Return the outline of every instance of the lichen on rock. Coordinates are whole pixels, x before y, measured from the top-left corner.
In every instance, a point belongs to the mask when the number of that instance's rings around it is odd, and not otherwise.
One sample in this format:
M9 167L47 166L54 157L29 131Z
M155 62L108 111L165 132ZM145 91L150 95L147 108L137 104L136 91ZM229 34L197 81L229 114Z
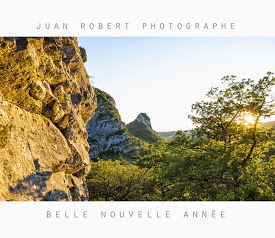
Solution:
M77 39L73 37L41 37L37 38L17 37L0 37L0 189L0 200L24 200L28 201L37 200L87 200L87 194L85 180L85 176L89 169L90 158L88 154L89 146L87 140L86 124L94 113L96 106L96 99L94 91L90 84L89 79L80 55Z

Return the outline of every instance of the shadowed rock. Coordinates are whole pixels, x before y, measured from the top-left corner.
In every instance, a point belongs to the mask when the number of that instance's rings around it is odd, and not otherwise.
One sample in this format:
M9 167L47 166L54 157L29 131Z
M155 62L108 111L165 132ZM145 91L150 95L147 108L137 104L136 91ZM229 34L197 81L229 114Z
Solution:
M68 196L64 191L60 190L54 190L49 192L44 196L43 201L67 201L69 200Z
M53 172L49 171L44 171L42 172L38 172L34 173L19 181L15 187L10 187L10 189L9 189L12 194L19 195L26 197L29 197L35 200L43 198L45 191L46 193L47 185L47 180L49 180Z
M19 51L26 50L28 45L28 38L26 37L16 37L16 50Z

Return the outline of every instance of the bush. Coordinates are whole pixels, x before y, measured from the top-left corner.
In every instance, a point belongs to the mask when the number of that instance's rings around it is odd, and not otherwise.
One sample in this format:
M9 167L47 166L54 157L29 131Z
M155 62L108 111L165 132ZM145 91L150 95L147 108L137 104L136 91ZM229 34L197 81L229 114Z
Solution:
M81 56L84 63L87 62L87 56L86 49L85 48L80 46L80 48L79 46Z
M108 160L104 161L102 159L97 162L91 162L91 171L87 177L87 182L89 193L90 200L104 201L128 201L130 200L135 201L140 200L144 200L144 192L146 195L146 188L144 188L144 184L147 184L150 179L150 173L146 169L142 169L135 165L122 161L115 160L115 161Z

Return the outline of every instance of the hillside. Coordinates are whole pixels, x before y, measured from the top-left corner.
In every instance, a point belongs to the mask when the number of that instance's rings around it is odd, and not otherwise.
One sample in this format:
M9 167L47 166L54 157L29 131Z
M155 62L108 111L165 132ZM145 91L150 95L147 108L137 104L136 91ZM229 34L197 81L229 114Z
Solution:
M159 135L167 139L171 140L176 133L178 131L167 131L165 132L157 132Z
M126 126L132 134L141 140L150 144L151 144L159 140L160 140L164 139L155 131L152 128L150 119L146 113L140 113L134 121L126 125Z

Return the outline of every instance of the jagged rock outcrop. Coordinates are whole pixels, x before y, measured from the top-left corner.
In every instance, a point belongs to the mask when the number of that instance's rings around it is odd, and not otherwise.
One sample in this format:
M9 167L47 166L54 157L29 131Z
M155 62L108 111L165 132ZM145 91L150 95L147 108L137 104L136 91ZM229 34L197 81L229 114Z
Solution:
M141 113L137 116L136 120L140 123L141 123L147 127L147 128L152 130L151 122L149 116L145 113Z
M148 143L151 144L159 140L161 140L163 139L157 132L152 129L151 122L149 116L145 113L140 113L134 121L126 125L126 126L130 132L132 134L136 137L143 141Z
M96 100L94 91L90 84L80 53L76 38L46 37L33 38L21 37L1 37L0 42L0 200L39 200L87 200L87 191L84 178L88 171L90 161L88 153L89 147L87 140L86 124L93 114L96 107Z
M143 150L145 144L140 141L132 135L129 132L125 125L121 120L121 118L115 104L115 100L108 94L98 89L95 89L97 97L97 101L98 105L95 114L91 120L87 124L88 139L90 146L89 156L93 159L100 157L113 158L118 154L132 158L138 156Z

